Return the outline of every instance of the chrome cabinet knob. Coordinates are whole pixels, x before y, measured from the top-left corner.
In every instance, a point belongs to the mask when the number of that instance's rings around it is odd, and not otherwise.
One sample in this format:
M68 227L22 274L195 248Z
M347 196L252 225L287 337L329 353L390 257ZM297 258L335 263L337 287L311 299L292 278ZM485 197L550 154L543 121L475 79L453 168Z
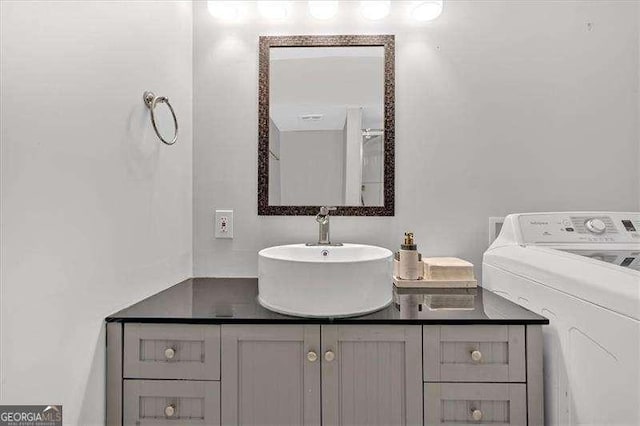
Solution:
M324 357L327 362L332 362L335 358L335 354L334 352L329 350L329 351L326 352Z
M165 407L164 412L166 417L173 417L175 414L175 405L172 404Z
M307 357L308 361L313 362L315 362L318 358L318 357L317 353L313 351L309 351L307 354Z
M176 352L174 348L166 348L164 352L164 355L166 359L170 359L169 360L174 358Z
M476 363L481 361L482 357L482 353L478 350L475 350L471 352L471 359Z
M478 409L474 409L472 412L472 418L474 421L478 421L482 420L483 415L482 411Z

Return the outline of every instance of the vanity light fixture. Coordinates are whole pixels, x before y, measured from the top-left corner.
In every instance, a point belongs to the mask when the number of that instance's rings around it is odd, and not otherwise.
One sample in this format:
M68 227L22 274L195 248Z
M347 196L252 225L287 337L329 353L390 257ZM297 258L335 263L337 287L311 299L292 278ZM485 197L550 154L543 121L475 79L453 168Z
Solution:
M213 0L209 0L207 3L208 10L211 15L217 18L230 21L236 21L240 19L241 15L241 1L231 1Z
M379 20L385 18L390 12L391 0L374 0L372 1L361 1L361 12L364 17L370 20Z
M428 0L424 1L418 1L414 2L415 4L411 10L411 16L415 19L419 21L424 21L424 22L433 20L439 17L443 10L443 0Z
M338 12L339 4L338 0L309 0L308 3L309 12L314 18L324 20L329 19L335 16Z
M291 1L266 1L257 1L257 5L259 13L264 17L270 19L277 20L281 20L286 18L290 16L291 12Z

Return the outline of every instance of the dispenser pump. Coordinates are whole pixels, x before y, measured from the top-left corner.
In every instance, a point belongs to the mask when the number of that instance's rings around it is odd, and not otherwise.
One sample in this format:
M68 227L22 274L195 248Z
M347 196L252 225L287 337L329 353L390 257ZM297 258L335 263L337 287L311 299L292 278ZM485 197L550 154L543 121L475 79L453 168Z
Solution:
M414 235L413 232L405 232L404 237L404 243L400 245L402 250L417 250L417 246L414 239Z
M396 255L397 267L394 274L398 279L417 280L421 279L423 275L423 269L421 259L421 255L417 250L417 246L413 232L405 232L404 237L404 241Z

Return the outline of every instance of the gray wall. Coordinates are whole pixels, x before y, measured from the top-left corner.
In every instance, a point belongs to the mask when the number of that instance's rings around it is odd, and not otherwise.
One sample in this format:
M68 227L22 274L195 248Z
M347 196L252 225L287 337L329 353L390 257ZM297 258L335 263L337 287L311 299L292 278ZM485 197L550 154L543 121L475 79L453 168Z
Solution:
M317 225L312 217L258 217L256 204L258 35L269 34L396 33L396 108L397 163L396 216L391 218L333 218L332 239L397 247L405 230L414 230L424 255L456 255L479 264L488 241L488 216L502 216L510 212L583 209L634 210L639 206L638 151L638 14L636 2L449 1L440 19L428 24L417 24L406 17L405 2L394 2L393 16L376 23L366 21L354 10L358 2L343 2L339 17L326 23L309 19L304 4L296 4L293 19L281 24L259 22L253 9L242 23L222 23L208 14L204 1L194 4L194 133L194 230L194 269L196 276L256 276L258 249L275 244L310 241L317 237ZM213 240L213 212L216 207L235 208L234 240Z
M190 2L159 1L155 2L17 2L1 1L1 215L2 219L0 292L1 356L0 404L63 403L65 424L104 425L104 317L192 274L192 6ZM172 148L160 144L152 131L149 114L141 99L144 89L169 97L180 120L180 138Z

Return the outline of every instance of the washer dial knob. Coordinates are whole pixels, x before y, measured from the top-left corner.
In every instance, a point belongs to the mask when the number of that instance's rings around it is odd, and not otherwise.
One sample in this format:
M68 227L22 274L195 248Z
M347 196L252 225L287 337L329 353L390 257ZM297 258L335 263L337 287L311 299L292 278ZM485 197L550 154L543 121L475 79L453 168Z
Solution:
M585 223L586 228L591 232L597 234L601 234L605 232L606 230L606 225L601 219L594 218L587 220Z

